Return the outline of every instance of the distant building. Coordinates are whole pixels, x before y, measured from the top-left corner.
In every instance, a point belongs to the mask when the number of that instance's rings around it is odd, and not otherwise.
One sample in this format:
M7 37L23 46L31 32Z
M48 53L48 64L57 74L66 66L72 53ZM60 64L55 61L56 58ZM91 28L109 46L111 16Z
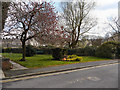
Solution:
M2 47L5 48L17 48L21 47L22 44L20 40L15 38L3 38L2 41Z
M22 47L22 43L21 43L20 39L14 38L3 38L2 41L2 48L18 48ZM35 40L31 39L32 40L28 40L26 43L26 45L31 44L29 45L38 46L39 45Z
M118 42L118 34L113 34L112 36L107 39L107 41L114 41Z

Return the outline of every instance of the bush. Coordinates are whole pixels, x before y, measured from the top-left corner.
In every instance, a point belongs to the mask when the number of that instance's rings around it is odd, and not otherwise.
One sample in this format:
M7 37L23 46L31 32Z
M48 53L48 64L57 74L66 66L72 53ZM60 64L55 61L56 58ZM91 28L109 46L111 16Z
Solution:
M27 45L26 48L26 56L28 57L32 56L36 54L36 50L33 46L29 45Z
M111 44L102 44L101 46L97 48L96 53L97 58L98 57L107 58L114 58L114 52L115 54L114 46Z
M66 49L56 48L54 49L52 49L52 54L53 58L57 60L61 60L67 52L67 50Z

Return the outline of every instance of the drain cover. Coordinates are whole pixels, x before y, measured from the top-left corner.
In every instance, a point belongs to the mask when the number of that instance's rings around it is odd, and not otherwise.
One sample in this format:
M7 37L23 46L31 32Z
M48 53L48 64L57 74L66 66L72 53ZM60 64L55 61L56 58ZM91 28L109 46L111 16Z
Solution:
M99 81L101 79L97 77L87 77L88 80L97 81Z

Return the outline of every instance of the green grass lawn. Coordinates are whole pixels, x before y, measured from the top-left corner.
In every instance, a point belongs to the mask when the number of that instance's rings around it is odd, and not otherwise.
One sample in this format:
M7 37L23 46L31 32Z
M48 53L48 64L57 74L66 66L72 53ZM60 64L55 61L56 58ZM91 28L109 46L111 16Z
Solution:
M22 54L8 53L2 53L3 56L9 58L14 61L28 68L39 68L52 66L61 65L68 64L79 63L81 62L79 61L62 61L52 60L52 58L53 60L52 55L37 55L30 57L26 57L26 61L18 61L22 58ZM110 60L108 59L95 57L85 56L81 56L83 57L83 61L80 61L83 62L97 61L106 60Z

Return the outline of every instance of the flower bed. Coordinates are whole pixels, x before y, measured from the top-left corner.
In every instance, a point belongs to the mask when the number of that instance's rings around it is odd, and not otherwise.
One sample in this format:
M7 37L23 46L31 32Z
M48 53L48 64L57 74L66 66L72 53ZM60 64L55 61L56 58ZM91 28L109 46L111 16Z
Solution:
M61 60L66 61L82 61L83 59L83 58L76 55L70 55L66 56Z

